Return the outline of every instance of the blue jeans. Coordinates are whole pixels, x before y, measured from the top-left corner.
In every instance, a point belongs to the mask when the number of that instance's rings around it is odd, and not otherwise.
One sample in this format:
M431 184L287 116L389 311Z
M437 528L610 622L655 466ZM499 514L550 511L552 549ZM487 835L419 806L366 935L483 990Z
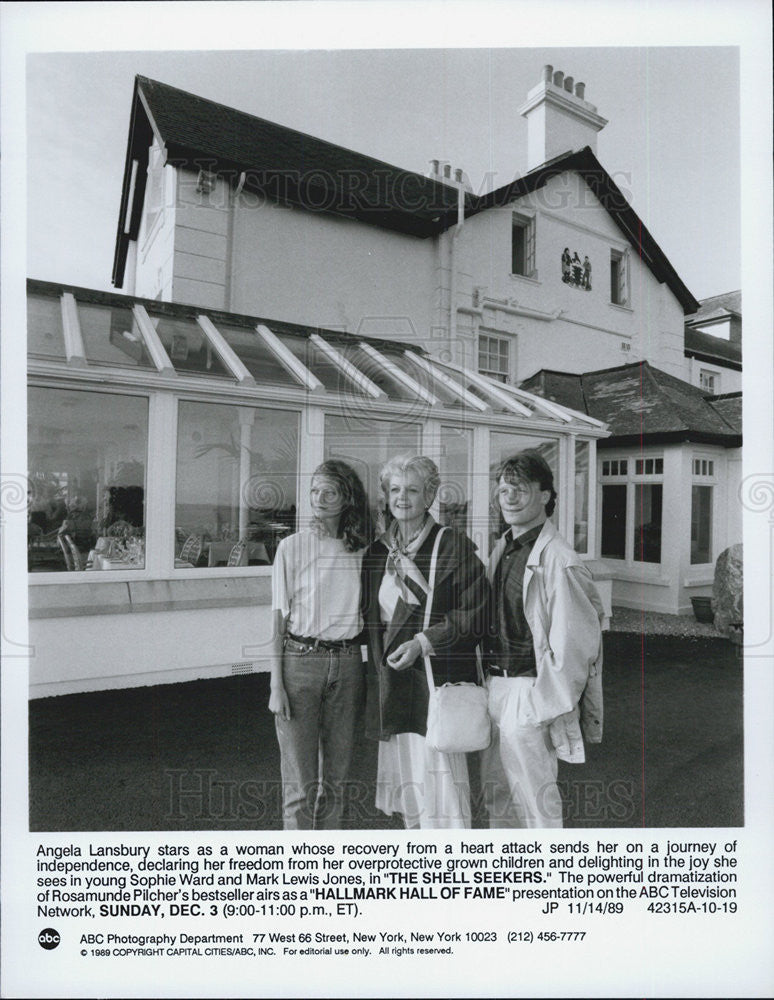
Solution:
M358 646L340 650L313 649L289 639L285 643L283 659L283 681L290 705L291 720L274 716L280 750L283 787L283 825L285 830L340 829L345 787L357 732L361 728L365 690L364 671Z

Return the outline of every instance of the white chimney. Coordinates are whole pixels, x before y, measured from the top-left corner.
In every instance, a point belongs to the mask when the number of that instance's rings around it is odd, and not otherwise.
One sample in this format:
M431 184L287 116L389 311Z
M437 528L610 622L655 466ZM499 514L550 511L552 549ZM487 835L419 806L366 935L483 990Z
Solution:
M467 192L472 193L473 188L467 173L459 167L454 167L449 161L437 159L430 159L430 169L426 172L425 176L454 187L461 188Z
M529 92L525 103L518 112L527 119L528 129L527 169L530 170L561 154L589 146L596 155L596 135L607 124L607 120L598 115L596 107L585 100L585 83L576 82L562 71L547 65L543 68L541 82Z

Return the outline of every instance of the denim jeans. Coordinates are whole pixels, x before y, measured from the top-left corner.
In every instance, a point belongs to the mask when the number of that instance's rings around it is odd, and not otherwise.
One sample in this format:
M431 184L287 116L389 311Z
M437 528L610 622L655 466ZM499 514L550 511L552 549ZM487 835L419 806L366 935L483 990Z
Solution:
M356 736L363 723L362 716L365 692L364 670L358 645L345 650L311 649L291 640L286 640L283 658L283 681L290 705L290 720L274 716L281 757L281 772L283 784L283 825L286 830L324 829L340 829L345 787Z

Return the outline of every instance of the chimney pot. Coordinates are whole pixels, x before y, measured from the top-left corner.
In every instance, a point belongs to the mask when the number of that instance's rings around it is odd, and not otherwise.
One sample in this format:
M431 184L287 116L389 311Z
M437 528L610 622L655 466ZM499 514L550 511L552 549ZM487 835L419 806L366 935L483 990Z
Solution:
M581 99L585 99L585 82L578 82L575 86L575 96Z
M461 168L455 168L455 181L458 183L462 183L462 176L463 172Z
M444 177L449 178L451 177L451 166L448 162L444 165L443 174L444 172Z
M431 159L431 164L432 170L431 169L432 175L438 176L439 171L439 159Z
M572 76L567 76L564 81L564 89L572 95L573 89L573 85L574 81Z
M543 68L543 83L550 83L552 80L553 72L553 68L550 64L546 64Z
M553 80L554 85L561 88L563 86L564 76L564 71L558 70L554 73Z

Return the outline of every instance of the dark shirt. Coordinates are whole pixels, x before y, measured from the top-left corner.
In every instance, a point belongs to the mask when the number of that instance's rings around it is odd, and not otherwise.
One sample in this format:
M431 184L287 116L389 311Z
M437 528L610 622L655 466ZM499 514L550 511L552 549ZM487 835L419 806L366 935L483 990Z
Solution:
M496 569L493 584L494 598L488 662L507 670L509 675L536 676L537 672L532 633L524 613L523 594L523 579L528 557L543 525L539 525L515 539L509 530L506 546Z

